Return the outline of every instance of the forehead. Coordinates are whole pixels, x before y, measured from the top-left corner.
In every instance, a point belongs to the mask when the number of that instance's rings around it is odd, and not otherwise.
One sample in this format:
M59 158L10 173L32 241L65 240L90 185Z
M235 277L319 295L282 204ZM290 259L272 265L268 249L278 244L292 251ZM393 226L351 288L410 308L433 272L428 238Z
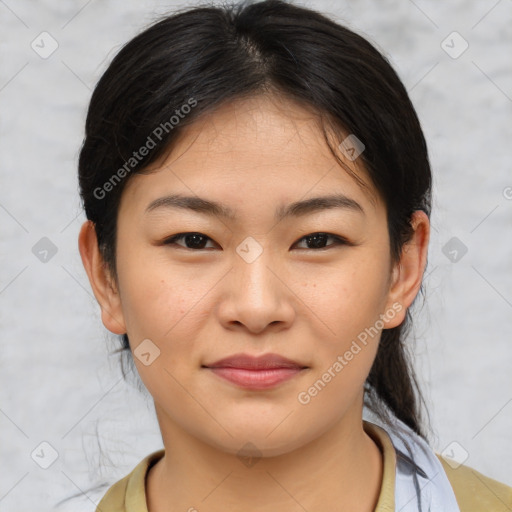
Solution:
M208 197L219 202L228 203L231 208L236 210L252 203L262 206L268 201L278 205L303 198L336 193L344 194L374 210L378 215L382 204L360 160L348 160L341 151L336 151L339 161L332 154L327 143L318 114L294 101L280 97L260 95L231 102L209 112L183 130L169 153L140 174L132 176L123 192L122 201L146 206L165 193L178 193ZM333 148L337 147L346 135L327 131L327 136ZM354 173L365 185L364 189L349 173Z

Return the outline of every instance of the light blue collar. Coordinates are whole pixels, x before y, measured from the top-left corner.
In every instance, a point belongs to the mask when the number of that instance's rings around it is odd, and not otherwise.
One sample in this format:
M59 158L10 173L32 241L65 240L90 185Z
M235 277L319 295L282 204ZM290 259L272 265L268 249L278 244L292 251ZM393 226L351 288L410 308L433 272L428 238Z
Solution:
M393 418L393 426L387 425L365 408L362 417L367 421L377 425L387 432L396 451L397 460L395 486L395 512L460 512L452 487L440 462L432 448L408 426L396 417Z

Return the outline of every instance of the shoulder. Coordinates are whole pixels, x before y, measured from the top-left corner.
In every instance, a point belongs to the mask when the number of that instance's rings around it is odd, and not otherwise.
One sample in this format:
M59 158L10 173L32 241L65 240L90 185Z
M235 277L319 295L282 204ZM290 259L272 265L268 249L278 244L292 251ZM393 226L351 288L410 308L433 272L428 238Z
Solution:
M145 488L145 481L148 470L155 463L164 456L165 450L161 449L147 456L128 474L109 488L97 506L96 512L147 512L147 506Z
M112 512L126 512L125 501L128 482L132 476L132 472L120 480L118 481L109 488L97 506L96 512L101 512L105 511Z
M491 478L487 477L470 467L463 465L453 468L441 455L436 454L440 461L452 487L461 512L475 512L479 511L494 512L504 512L512 510L512 488Z

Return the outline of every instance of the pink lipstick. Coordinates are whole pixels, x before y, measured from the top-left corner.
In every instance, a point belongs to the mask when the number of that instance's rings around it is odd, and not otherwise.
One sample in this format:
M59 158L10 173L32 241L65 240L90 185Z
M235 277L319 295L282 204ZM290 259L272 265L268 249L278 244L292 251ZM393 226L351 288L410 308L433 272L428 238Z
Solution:
M276 354L267 354L257 357L244 354L236 354L204 366L220 377L244 388L258 390L269 389L275 386L294 377L307 367L296 362Z

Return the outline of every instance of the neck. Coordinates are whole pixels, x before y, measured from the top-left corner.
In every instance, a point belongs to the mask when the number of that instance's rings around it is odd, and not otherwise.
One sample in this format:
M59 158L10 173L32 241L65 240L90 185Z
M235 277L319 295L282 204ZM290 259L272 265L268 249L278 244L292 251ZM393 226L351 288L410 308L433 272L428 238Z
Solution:
M300 508L310 511L332 509L335 503L337 510L349 510L353 512L373 512L378 500L382 480L383 464L380 449L364 430L360 414L345 417L327 432L300 448L279 456L250 459L227 453L197 439L157 411L165 447L165 456L152 467L148 474L146 489L149 512L160 512L176 510L219 512L229 510L248 510L256 512L269 512L278 509L282 512L295 512Z

